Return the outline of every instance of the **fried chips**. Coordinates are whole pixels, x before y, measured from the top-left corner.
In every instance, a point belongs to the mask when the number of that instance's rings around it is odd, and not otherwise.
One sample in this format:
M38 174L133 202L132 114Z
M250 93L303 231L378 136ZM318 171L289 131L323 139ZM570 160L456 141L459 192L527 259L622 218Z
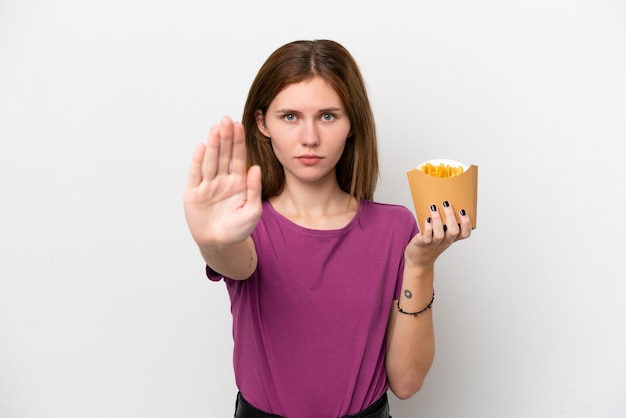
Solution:
M422 173L432 176L436 177L445 178L457 176L463 174L464 170L464 167L460 165L456 166L444 163L434 164L429 162L425 162L419 169Z

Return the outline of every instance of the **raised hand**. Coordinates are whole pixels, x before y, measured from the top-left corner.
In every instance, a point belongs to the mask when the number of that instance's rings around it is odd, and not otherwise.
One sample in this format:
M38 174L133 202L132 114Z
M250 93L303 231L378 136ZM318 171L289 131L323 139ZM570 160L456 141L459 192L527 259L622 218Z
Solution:
M405 258L407 262L417 266L425 267L429 267L433 265L440 254L441 254L455 242L470 237L472 228L471 221L468 215L462 210L459 215L460 223L447 221L447 225L443 225L442 219L439 211L443 210L446 220L455 220L455 209L448 202L444 202L440 210L436 205L432 205L430 211L430 222L426 222L424 230L419 232L410 242L405 251Z
M253 166L247 170L244 130L240 123L234 123L230 118L224 117L219 124L211 127L206 145L199 143L194 152L184 195L184 207L186 219L193 238L198 245L202 248L240 243L250 236L261 215L261 167Z

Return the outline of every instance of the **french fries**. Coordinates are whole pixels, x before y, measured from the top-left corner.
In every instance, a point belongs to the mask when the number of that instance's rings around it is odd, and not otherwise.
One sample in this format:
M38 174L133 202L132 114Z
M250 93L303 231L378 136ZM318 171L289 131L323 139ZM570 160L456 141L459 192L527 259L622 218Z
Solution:
M464 170L463 166L454 166L445 163L441 163L436 165L429 162L427 162L419 168L422 173L432 176L437 177L446 178L455 176L463 174Z

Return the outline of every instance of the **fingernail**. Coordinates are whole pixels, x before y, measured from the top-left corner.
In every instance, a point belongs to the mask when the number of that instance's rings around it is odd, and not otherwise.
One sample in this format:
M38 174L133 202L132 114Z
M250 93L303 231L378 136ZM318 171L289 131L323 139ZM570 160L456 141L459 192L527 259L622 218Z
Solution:
M428 217L426 220L427 223L431 223L431 217Z
M431 205L430 208L431 211L437 211L437 209L436 205Z
M460 212L461 216L466 216L467 214L468 213L464 210L466 209L461 209Z
M443 206L447 208L448 207L450 206L449 202L447 200L443 202Z

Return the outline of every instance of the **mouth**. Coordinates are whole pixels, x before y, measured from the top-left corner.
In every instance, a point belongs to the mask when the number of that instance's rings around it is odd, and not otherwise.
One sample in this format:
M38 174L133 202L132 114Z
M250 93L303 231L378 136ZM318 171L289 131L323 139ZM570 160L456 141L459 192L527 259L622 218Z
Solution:
M306 155L301 155L295 158L300 162L305 165L313 165L317 163L322 160L323 157L322 157L318 155L308 154L304 154Z

